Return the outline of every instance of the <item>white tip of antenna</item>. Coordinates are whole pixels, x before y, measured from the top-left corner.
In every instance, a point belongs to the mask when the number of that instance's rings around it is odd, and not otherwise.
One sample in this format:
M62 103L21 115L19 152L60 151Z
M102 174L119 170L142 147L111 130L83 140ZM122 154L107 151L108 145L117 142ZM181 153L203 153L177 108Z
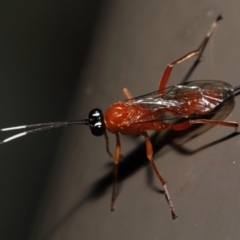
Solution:
M22 126L12 127L0 129L0 131L8 131L15 130L22 129L26 128L26 125L24 125Z
M15 139L23 136L27 134L27 132L22 132L24 133L20 133L6 139L1 142L5 143Z

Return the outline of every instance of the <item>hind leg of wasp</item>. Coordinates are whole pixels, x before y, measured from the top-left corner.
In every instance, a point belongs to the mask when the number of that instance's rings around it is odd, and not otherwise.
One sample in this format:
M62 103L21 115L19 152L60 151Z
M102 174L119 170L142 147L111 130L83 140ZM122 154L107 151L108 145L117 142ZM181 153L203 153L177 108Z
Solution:
M115 210L114 209L115 197L116 186L118 171L118 167L121 151L121 145L119 135L120 134L116 133L116 147L114 159L114 164L113 175L114 179L113 180L113 184L111 200L111 211Z
M147 158L148 158L153 169L158 178L162 185L164 189L165 193L165 195L167 199L171 213L173 219L175 219L177 216L174 209L173 204L170 197L166 183L166 182L161 175L158 170L152 158L153 152L152 145L149 137L147 133L145 132L144 132L141 134L145 137L146 145Z
M159 85L159 90L163 90L165 88L170 76L172 70L174 65L178 64L192 57L197 55L201 55L205 48L212 34L217 26L219 21L224 18L221 16L223 15L219 15L212 25L209 31L200 45L197 49L186 54L180 58L174 61L167 66L161 79Z
M239 124L237 122L229 121L214 120L208 119L190 119L186 121L184 121L184 122L171 125L170 125L166 128L173 130L180 131L188 128L193 125L200 124L208 124L224 126L233 127L236 129L237 129Z

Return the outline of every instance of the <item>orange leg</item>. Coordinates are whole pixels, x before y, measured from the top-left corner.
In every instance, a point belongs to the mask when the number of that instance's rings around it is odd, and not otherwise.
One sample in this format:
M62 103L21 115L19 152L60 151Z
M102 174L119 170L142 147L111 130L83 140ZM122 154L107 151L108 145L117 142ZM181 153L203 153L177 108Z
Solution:
M169 206L173 219L174 219L178 216L175 213L175 212L172 201L171 202L170 194L169 194L167 186L165 181L160 174L152 158L153 153L152 146L150 139L147 133L145 132L144 132L141 134L145 137L146 143L146 147L147 157L149 160L152 167L154 171L161 183L164 189L165 193Z
M127 100L134 98L133 97L129 90L127 88L123 88L122 90L124 95Z
M113 156L109 148L109 141L107 133L107 132L106 130L104 134L106 145L106 150L110 157L113 158Z
M211 27L210 31L207 34L203 41L197 49L188 53L182 57L174 61L167 66L161 79L159 85L159 90L163 90L165 88L172 70L173 66L182 62L192 57L197 55L202 54L202 53L212 34L216 27L217 27L218 23L223 17L220 15L214 22Z
M114 169L113 173L114 177L112 193L111 202L111 211L114 211L115 196L116 186L118 171L118 166L121 154L121 145L119 135L120 134L116 133L116 147L114 159ZM127 98L125 99L129 99L133 98L131 94L126 87L122 89L124 96ZM109 150L108 151L109 153Z
M168 125L167 128L173 130L180 131L188 128L193 125L198 124L209 124L216 125L227 126L236 128L238 127L238 123L237 122L229 121L209 120L211 119L190 119L182 123L172 124L174 125Z
M116 184L118 171L118 167L121 151L121 147L119 135L120 134L116 133L116 147L114 159L114 173L113 171L114 176L113 187L112 191L111 204L111 211L115 210L114 209L115 195Z

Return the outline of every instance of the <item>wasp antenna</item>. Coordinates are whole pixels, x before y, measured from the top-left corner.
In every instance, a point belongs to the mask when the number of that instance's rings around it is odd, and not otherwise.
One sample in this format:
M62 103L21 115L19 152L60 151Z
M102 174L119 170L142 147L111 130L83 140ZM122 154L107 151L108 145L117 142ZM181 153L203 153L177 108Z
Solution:
M44 123L25 125L13 127L5 128L0 129L0 131L9 131L23 129L30 128L34 128L36 129L29 130L12 136L0 142L0 144L3 144L18 138L25 136L29 134L47 130L55 128L57 128L72 125L89 125L89 120L87 119L83 119L85 120L68 121L62 122L54 122Z
M87 119L85 119L83 120L69 121L55 122L41 123L37 124L33 124L17 126L13 127L5 128L0 129L0 131L9 131L22 129L29 128L36 128L48 126L58 126L75 125L89 125L89 120Z
M56 128L73 125L84 125L89 126L90 129L93 135L98 136L104 135L106 131L103 114L101 110L97 108L94 109L89 112L89 119L71 121L53 122L34 124L24 125L0 129L0 131L7 131L18 130L22 129L33 128L32 130L29 130L12 136L0 142L0 144L3 144L18 138L25 136L29 134L47 130L51 129ZM107 141L106 134L105 136L105 137ZM107 150L108 148L108 143L107 145Z
M28 134L37 132L46 130L50 129L54 127L53 125L49 125L51 126L43 127L39 128L23 132L12 136L6 139L1 142L0 143L1 144L3 144L18 138L28 135ZM20 129L22 128L14 127L12 128L9 129L11 130ZM8 130L3 130L6 131ZM22 127L21 125L20 127Z

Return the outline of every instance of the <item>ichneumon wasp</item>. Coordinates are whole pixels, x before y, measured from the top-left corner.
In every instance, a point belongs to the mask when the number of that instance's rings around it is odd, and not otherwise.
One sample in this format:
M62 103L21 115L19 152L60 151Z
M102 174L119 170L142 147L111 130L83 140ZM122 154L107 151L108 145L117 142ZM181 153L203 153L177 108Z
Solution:
M165 129L179 131L186 129L193 125L202 124L207 124L227 126L237 128L238 122L217 120L208 118L215 113L220 105L230 98L234 98L235 93L240 89L240 86L234 88L229 84L223 81L205 80L188 82L173 86L166 87L172 70L174 66L194 56L201 56L210 38L222 17L220 14L214 22L209 31L200 45L196 50L190 52L169 64L166 68L160 81L159 86L157 91L143 95L139 97L133 97L127 88L123 88L123 93L126 100L115 103L108 108L104 115L100 109L96 108L90 111L87 119L72 121L54 122L26 125L0 129L2 131L18 130L28 128L33 129L15 135L4 140L0 144L3 144L20 137L33 133L54 128L72 125L85 125L89 127L93 135L98 136L105 135L107 151L113 159L114 165L114 177L111 201L111 210L114 210L115 194L115 189L117 178L118 168L121 152L121 147L119 134L130 135L140 134L145 138L147 157L164 190L170 209L173 218L177 218L166 183L157 168L152 157L153 153L151 141L147 132L149 130L159 131ZM109 152L107 132L108 131L116 135L116 147L114 156Z

